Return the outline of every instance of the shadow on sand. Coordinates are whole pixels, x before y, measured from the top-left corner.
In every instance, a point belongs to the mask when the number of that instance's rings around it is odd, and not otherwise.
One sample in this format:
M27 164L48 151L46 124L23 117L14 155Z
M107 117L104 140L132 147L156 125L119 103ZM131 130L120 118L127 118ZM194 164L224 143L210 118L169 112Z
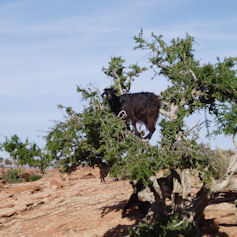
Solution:
M140 212L140 211L135 208L132 208L126 216L126 218L128 218L131 220L135 220L137 221L133 224L129 225L122 225L120 224L113 228L107 231L104 235L104 237L123 237L128 236L129 232L128 230L129 226L131 228L137 225L140 220L141 222L142 217L144 217ZM121 212L122 215L123 206L124 208L125 204L126 206L127 200L123 200L113 205L107 206L100 208L102 217L106 215L111 212Z
M103 237L123 237L128 236L129 233L128 228L132 228L136 226L140 222L141 222L143 217L144 217L140 211L136 208L132 208L126 216L126 218L128 218L131 220L135 220L135 223L130 225L122 225L120 224L106 232ZM227 237L229 236L224 232L219 232L219 226L227 226L228 227L237 226L237 224L221 224L217 225L214 220L215 219L206 219L208 220L203 220L202 233L202 235L212 236ZM128 200L124 200L120 202L113 205L107 206L100 208L102 217L106 215L111 212L122 212L123 207L124 207Z

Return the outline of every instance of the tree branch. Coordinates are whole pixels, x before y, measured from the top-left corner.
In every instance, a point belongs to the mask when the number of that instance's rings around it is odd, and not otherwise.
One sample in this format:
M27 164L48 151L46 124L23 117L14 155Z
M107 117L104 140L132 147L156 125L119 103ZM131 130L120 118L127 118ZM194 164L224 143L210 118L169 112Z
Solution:
M117 73L115 69L111 71L113 72L112 73L114 76L118 81L118 87L120 88L118 88L121 95L123 94L123 91L121 85L120 78Z
M195 82L198 82L198 80L195 74L192 70L193 69L189 68L189 72L190 72Z
M159 113L166 117L170 118L171 114L171 113L164 110L165 109L161 109L160 108Z
M233 191L237 192L237 187L236 180L234 177L234 176L237 172L237 154L235 154L232 158L231 160L225 176L225 179L220 181L221 180L214 180L211 186L211 191L214 193L230 191L230 190ZM233 185L230 184L232 183ZM232 187L229 187L230 186Z
M158 63L157 63L157 66L161 68L167 70L171 70L166 66L162 64Z
M165 111L164 109L160 109L160 114L165 115L163 116L167 117L172 121L177 118L177 117L176 113L178 109L178 106L173 103L171 103L167 106L169 110L170 111Z
M233 143L236 149L237 149L237 143L236 139L237 131L235 132L234 133L232 138L233 142Z

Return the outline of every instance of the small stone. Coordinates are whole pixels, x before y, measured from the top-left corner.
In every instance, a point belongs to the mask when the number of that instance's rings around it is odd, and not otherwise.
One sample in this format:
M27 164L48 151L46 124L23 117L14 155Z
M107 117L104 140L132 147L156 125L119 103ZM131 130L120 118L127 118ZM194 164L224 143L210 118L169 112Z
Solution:
M0 184L6 184L6 181L4 180L0 180Z
M50 186L55 186L55 187L57 190L62 188L64 185L60 182L57 180L54 179L50 180Z
M0 212L0 217L8 217L13 216L16 212L15 208L3 208L5 209L1 209Z

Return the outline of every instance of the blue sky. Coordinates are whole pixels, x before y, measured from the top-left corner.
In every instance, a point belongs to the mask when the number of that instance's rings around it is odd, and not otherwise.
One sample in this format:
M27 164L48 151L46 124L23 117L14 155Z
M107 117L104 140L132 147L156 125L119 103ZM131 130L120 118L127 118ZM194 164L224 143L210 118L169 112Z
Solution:
M4 140L3 135L8 137L17 133L23 141L26 138L43 145L42 137L48 129L53 124L52 120L62 119L62 114L57 108L58 103L67 106L72 106L79 111L83 108L83 103L76 90L76 85L87 86L90 82L101 90L105 87L110 85L110 81L101 70L102 66L106 66L111 56L121 56L129 63L143 62L148 53L133 50L134 44L133 36L143 28L145 36L149 37L151 32L162 34L167 41L175 37L182 36L188 33L196 39L195 50L195 55L200 59L201 63L216 62L216 57L237 56L237 2L233 0L222 1L218 0L155 0L122 0L118 1L100 0L57 0L53 1L45 0L0 0L0 7L0 109L0 141ZM159 94L168 85L160 79L150 80L150 75L145 74L133 84L132 91L151 91ZM223 148L234 148L230 138L225 138L221 136L210 143L215 146ZM157 140L159 136L157 131L153 139ZM200 119L195 117L195 121Z

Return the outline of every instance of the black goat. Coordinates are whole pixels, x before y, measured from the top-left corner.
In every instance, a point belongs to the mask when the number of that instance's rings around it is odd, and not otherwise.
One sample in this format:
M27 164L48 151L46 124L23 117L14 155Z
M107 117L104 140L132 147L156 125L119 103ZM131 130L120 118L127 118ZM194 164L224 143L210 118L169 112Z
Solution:
M152 93L146 92L134 93L128 94L124 94L118 97L115 90L111 88L106 88L101 96L106 96L110 106L111 112L115 113L115 115L121 117L125 120L127 124L131 122L135 129L136 136L138 134L136 127L136 123L140 122L144 123L149 131L149 134L143 139L150 139L155 131L155 125L158 118L160 106L160 101L159 97ZM123 116L120 116L122 112Z
M133 188L133 192L128 201L124 207L122 213L122 218L126 217L128 208L129 209L132 210L133 207L137 206L139 211L145 216L146 216L151 206L152 205L148 202L143 202L139 200L138 196L138 192L139 192L145 189L145 186L141 180L140 180L135 184L132 182L130 182Z

